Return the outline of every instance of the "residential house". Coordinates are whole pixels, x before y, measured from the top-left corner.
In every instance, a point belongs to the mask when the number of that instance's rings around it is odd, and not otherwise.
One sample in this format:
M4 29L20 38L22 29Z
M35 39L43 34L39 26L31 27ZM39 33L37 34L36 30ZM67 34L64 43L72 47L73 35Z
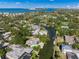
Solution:
M30 39L26 41L26 45L30 46L31 47L36 46L40 43L40 39L38 38L30 38Z
M78 59L77 55L76 54L71 52L68 52L66 53L67 59Z
M38 34L40 30L40 26L36 25L32 25L32 30L33 28L32 35L38 35Z
M33 28L32 35L39 35L37 34L42 35L47 35L47 31L45 30L41 30L41 27L38 25L32 25L32 30Z
M31 54L25 52L21 57L18 58L20 59L31 59Z
M61 47L62 53L71 52L72 52L72 47L69 45L63 45L65 44L61 45Z
M79 42L79 37L76 37L75 39L78 44Z
M47 35L47 31L45 30L40 30L39 33L39 35Z
M77 57L79 59L79 50L73 49L72 51Z
M12 32L6 32L2 34L3 39L6 40L10 40L9 37L10 39L11 33Z
M75 37L73 36L69 36L65 35L64 37L64 41L69 44L74 44L75 42Z
M67 59L76 59L74 58L79 59L79 50L74 49L73 50L71 45L63 45L65 44L61 45L62 54L63 53L67 55Z
M19 45L12 45L8 47L13 49L12 50L12 51L6 53L6 57L9 59L23 59L21 58L26 59L30 59L31 57L31 53L33 49L28 47L26 48L23 47Z
M9 43L6 42L2 45L5 46L9 46Z

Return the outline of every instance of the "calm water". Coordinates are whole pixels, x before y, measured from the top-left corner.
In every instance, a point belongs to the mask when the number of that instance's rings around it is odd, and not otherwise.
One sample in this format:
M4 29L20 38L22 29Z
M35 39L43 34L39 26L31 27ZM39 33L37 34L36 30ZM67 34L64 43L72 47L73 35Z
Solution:
M14 8L0 8L0 13L19 13L32 12L52 12L56 10L57 9L51 8L50 8L43 10L34 10L26 9Z

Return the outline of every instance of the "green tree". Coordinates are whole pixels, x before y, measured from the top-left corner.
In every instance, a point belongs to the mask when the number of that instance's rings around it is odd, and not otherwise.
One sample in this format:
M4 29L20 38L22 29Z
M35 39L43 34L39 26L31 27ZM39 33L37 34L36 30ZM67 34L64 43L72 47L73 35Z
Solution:
M31 36L31 32L28 28L30 27L19 27L19 30L15 31L16 32L13 38L10 42L11 43L15 44L19 44L23 45L27 42L25 41L29 39L27 37Z
M75 43L71 46L75 49L79 49L79 43Z
M52 56L53 50L53 46L52 41L48 41L44 46L43 49L40 50L39 55L39 59L50 59L53 55Z
M2 49L1 47L0 52L0 57L3 57L6 53L5 49Z

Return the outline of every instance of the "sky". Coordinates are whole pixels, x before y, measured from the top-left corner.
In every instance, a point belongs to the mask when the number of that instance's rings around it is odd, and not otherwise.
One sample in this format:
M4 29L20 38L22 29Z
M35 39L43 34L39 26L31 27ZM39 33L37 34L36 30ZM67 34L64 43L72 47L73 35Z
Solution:
M79 0L0 0L0 8L79 8Z

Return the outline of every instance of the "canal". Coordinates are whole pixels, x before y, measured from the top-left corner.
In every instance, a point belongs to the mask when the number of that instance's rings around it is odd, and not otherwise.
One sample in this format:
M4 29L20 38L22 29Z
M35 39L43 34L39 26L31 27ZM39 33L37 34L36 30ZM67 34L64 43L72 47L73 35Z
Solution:
M48 31L48 35L50 40L48 40L46 44L44 46L42 50L40 50L39 55L39 59L55 59L54 54L55 56L54 49L54 43L56 36L56 31L54 27L47 27L46 25L45 29Z

